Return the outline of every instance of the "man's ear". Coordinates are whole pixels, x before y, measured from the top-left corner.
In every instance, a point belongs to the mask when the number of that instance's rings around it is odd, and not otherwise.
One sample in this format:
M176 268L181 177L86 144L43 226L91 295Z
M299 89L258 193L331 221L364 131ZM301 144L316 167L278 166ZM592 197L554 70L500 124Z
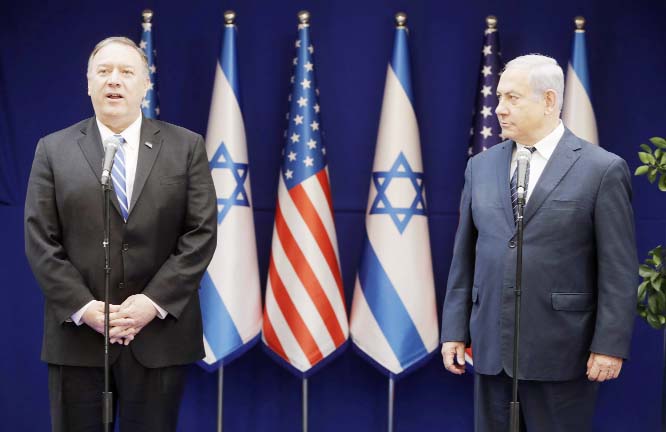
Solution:
M545 109L544 114L549 115L557 110L558 102L557 93L552 89L548 89L544 94L545 105Z

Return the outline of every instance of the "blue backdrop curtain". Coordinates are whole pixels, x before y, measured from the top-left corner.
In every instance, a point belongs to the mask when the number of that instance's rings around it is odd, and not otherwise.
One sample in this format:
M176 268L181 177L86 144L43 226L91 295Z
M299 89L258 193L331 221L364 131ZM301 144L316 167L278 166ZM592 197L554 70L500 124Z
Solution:
M241 93L247 132L262 287L266 280L291 65L299 9L310 9L321 103L346 300L349 308L363 240L363 222L387 64L391 53L395 12L408 13L414 102L421 133L438 309L442 304L455 231L478 75L482 37L487 14L497 15L504 59L531 52L550 54L564 66L569 60L575 15L585 15L592 96L602 146L626 159L633 170L638 164L637 145L655 135L666 136L666 46L666 4L660 0L646 0L630 3L570 0L549 3L517 0L451 2L394 0L284 1L119 1L109 4L79 0L52 2L25 0L0 5L0 92L1 194L13 179L14 205L0 206L0 277L3 289L3 311L0 322L4 338L0 366L0 430L43 431L49 428L46 367L38 360L42 334L42 296L23 255L23 198L37 139L92 115L85 75L87 57L97 41L112 34L140 38L141 11L147 7L154 9L154 43L158 53L161 118L205 134L224 9L237 11ZM225 431L292 431L300 429L301 383L256 347L225 369ZM350 349L310 379L310 431L385 431L387 380ZM602 385L594 424L597 431L656 430L660 427L663 355L663 336L637 319L630 362L626 363L618 380ZM411 431L430 430L467 431L472 429L472 376L457 377L445 372L437 355L422 368L398 382L396 389L396 430ZM179 431L212 431L215 427L217 377L192 366L180 417ZM642 177L633 181L639 255L666 240L666 197Z

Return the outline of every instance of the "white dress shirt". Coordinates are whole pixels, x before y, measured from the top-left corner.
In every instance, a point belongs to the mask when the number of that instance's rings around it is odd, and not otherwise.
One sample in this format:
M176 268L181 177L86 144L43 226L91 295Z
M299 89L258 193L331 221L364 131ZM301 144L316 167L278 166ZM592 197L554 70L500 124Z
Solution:
M535 187L545 168L548 161L564 133L564 127L561 120L555 129L534 145L536 149L532 154L529 169L529 176L526 197L527 203ZM519 149L528 147L517 142L513 150L509 174L509 178L511 178L516 168L517 163L516 156Z
M119 133L125 140L123 147L125 158L126 189L128 205L131 205L131 200L136 173L139 149L140 141L140 134L142 122L142 117L141 115L123 131ZM116 134L107 127L96 117L96 122L99 130L102 142L106 139ZM94 300L85 305L71 316L71 320L79 327L82 323L82 319L83 315L88 308L94 301ZM168 312L159 306L148 297L145 297L156 307L158 318L163 319L167 316ZM115 199L114 195L111 199Z

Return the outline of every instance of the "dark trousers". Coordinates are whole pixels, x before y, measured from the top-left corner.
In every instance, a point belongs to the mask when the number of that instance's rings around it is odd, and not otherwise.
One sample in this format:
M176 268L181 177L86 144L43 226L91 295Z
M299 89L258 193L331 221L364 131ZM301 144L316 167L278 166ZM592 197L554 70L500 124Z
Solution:
M592 422L599 383L589 381L584 377L573 381L519 381L518 396L521 412L521 432L584 432L592 430ZM475 374L474 407L475 432L502 432L509 431L510 423L510 403L512 399L512 379L503 372L498 375L489 375Z
M117 409L120 431L125 432L161 432L176 431L179 407L183 392L186 378L186 366L177 366L152 369L146 368L137 362L129 347L124 347L118 358L111 367L110 385L114 398L114 409ZM92 432L103 431L101 398L104 387L104 375L103 368L50 365L48 371L50 406L53 432Z

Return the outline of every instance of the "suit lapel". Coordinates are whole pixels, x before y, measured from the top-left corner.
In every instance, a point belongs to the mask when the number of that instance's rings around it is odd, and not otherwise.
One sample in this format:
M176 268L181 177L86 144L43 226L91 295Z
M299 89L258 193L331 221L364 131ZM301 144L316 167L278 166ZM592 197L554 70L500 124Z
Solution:
M512 154L514 145L514 141L506 141L501 144L502 148L499 154L500 162L496 164L496 184L498 188L498 192L499 200L503 208L506 220L512 230L515 225L511 203L510 180L509 174Z
M162 144L162 138L159 134L160 130L158 126L151 120L144 117L142 122L136 171L129 213L131 215L145 185L147 179L158 155Z
M94 117L92 117L81 130L82 136L78 139L78 144L82 151L92 170L94 175L101 188L101 177L104 159L104 152L100 134ZM121 215L120 208L114 191L112 192L110 201L117 212Z
M566 128L564 134L550 158L532 193L528 202L525 207L524 224L528 223L529 221L541 206L545 200L581 155L578 151L581 147L571 132Z

